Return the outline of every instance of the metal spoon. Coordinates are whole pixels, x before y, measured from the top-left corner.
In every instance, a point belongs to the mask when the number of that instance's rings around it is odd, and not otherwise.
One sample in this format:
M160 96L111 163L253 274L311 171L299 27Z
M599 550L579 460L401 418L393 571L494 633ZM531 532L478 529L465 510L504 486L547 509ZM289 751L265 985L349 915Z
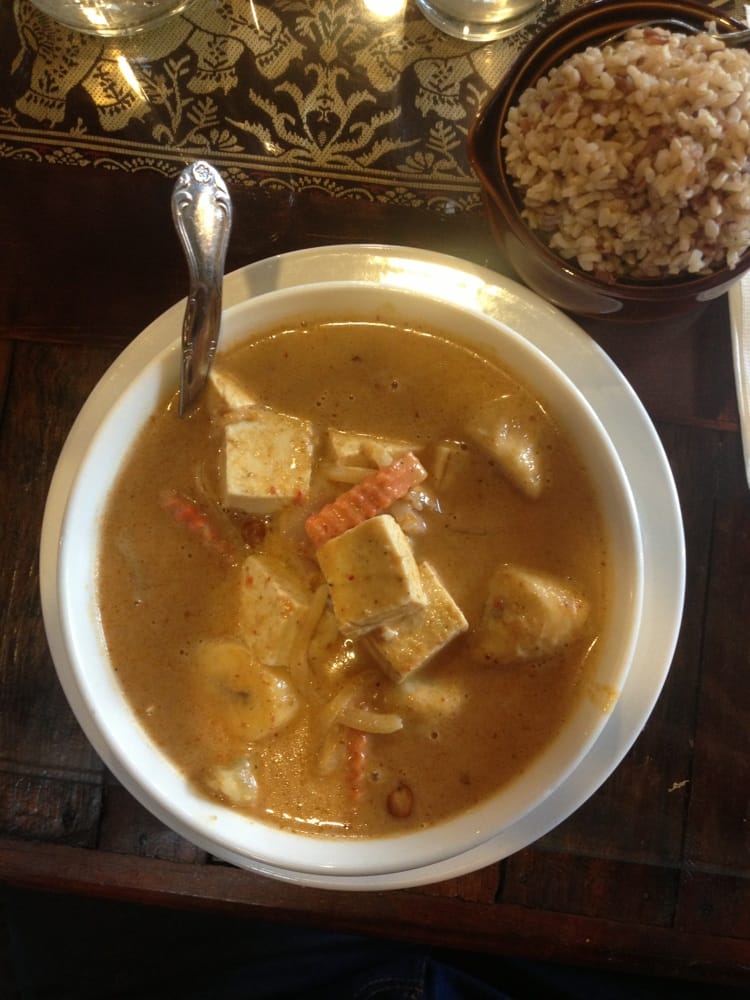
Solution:
M190 282L182 333L179 409L180 416L184 416L197 399L204 386L214 359L220 329L223 273L232 219L232 207L228 190L221 176L215 168L205 161L197 161L184 169L176 181L171 200L173 220L187 259Z
M702 27L674 18L667 17L662 19L656 19L632 25L607 37L597 47L601 47L619 39L633 29L641 29L651 27L662 27L692 34L698 34L708 30L706 27ZM719 38L729 47L742 45L750 42L750 29L744 29L735 31L723 32L714 29L709 32Z

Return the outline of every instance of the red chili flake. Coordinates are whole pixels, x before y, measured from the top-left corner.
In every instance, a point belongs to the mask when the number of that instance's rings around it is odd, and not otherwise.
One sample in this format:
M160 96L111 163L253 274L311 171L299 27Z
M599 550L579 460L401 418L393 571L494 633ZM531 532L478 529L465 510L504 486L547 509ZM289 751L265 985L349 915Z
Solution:
M254 582L254 577L250 575L247 575L245 579L245 584L248 586L252 586Z

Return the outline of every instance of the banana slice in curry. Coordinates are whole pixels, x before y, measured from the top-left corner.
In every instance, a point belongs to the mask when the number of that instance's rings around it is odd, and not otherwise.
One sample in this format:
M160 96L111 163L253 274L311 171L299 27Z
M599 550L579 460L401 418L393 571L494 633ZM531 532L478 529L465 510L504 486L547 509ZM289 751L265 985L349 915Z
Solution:
M259 794L258 784L252 760L248 758L244 758L226 766L216 766L207 773L205 781L208 787L221 798L226 800L236 806L250 806L257 802Z
M239 641L217 640L203 643L196 649L193 662L196 683L206 711L214 715L226 731L250 743L257 741L286 726L299 709L299 699L291 683L272 669L255 661L246 646Z

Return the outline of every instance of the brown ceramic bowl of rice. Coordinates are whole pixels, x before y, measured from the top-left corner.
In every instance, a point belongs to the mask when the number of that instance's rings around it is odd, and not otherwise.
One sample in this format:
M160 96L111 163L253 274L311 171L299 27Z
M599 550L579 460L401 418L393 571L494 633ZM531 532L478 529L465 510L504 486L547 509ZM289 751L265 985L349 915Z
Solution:
M651 322L679 316L724 293L750 265L750 52L722 43L720 33L745 27L739 22L698 2L635 2L631 0L600 0L567 14L543 29L521 54L477 118L469 138L469 155L483 188L493 229L506 259L522 281L558 307L579 315L631 322ZM674 17L701 30L697 36L676 27L629 30L643 22Z

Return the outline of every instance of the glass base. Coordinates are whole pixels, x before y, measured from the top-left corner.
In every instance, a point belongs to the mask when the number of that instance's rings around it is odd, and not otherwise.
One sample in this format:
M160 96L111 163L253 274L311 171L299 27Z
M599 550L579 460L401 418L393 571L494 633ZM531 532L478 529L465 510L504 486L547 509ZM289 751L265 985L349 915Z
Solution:
M150 0L146 3L129 0L30 0L34 5L49 17L63 25L85 34L106 37L125 36L134 34L160 25L170 17L186 9L195 0Z
M427 0L416 0L417 6L428 21L443 32L453 37L468 41L487 42L513 34L536 17L544 2L535 3L529 9L514 17L506 18L500 21L471 21L465 18L447 13L435 7Z

